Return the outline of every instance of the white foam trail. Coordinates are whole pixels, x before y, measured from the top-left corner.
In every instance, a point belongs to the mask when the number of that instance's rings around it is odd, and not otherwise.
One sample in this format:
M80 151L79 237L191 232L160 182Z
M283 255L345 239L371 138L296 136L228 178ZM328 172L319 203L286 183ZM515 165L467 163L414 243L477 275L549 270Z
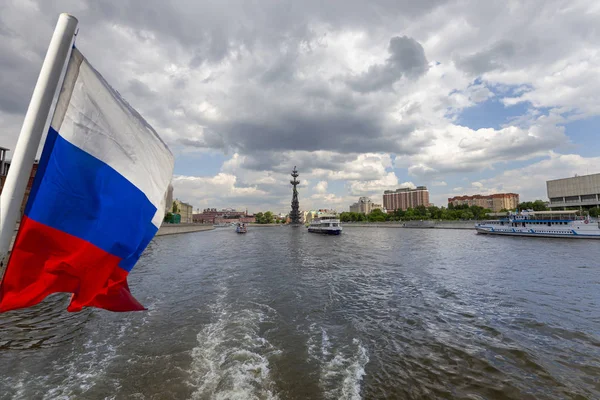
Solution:
M311 334L307 342L308 348L309 357L314 359L318 361L321 361L330 355L331 342L328 335L326 331L323 327L319 327L314 323L310 325L309 330Z
M277 399L274 389L274 384L270 375L269 358L281 352L259 335L259 324L269 318L268 314L261 309L269 311L267 307L257 310L246 309L235 311L223 306L224 296L219 296L215 305L214 309L220 309L217 313L215 322L209 324L197 334L198 346L192 350L192 362L191 371L192 385L197 388L192 397L196 399Z
M365 367L369 360L366 348L362 345L358 339L353 339L353 344L357 346L352 362L346 370L341 390L341 399L351 399L353 400L361 398L360 394L361 384L363 378L365 374Z
M307 343L308 347L309 358L316 360L320 365L320 385L324 393L324 397L330 399L335 399L356 400L361 399L361 385L365 372L365 367L369 360L367 350L358 339L353 339L352 344L335 348L326 330L322 327L318 328L316 324L312 324L309 328L311 335Z

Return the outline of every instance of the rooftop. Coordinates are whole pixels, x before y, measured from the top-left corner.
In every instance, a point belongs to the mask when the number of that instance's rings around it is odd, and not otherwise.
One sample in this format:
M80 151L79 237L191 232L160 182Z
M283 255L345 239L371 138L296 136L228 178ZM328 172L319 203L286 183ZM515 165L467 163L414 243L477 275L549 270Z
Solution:
M425 186L418 186L415 188L399 188L395 190L386 190L385 189L384 194L389 194L405 192L421 190L427 190L427 187Z
M467 195L457 196L449 198L449 200L458 200L479 199L499 198L506 197L518 197L519 195L515 193L495 193L497 194L483 195L478 194L472 195Z
M586 178L591 177L596 178L600 178L600 173L596 173L594 174L580 175L576 175L572 177L560 178L546 181L549 182L554 182L559 181L572 179L579 178Z

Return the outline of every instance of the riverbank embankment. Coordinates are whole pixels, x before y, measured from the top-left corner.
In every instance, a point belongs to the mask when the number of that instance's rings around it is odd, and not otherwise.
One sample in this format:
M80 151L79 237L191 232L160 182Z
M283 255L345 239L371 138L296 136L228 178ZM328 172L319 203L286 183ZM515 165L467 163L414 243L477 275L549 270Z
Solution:
M390 228L407 228L430 229L475 229L475 221L409 221L397 222L346 222L341 225L345 228L350 227Z
M251 223L247 223L246 226L251 227L282 227L287 225L274 223L270 224L265 224Z
M215 229L214 226L206 224L163 224L160 228L156 234L156 236L160 236L176 234L196 232L202 231L213 230Z

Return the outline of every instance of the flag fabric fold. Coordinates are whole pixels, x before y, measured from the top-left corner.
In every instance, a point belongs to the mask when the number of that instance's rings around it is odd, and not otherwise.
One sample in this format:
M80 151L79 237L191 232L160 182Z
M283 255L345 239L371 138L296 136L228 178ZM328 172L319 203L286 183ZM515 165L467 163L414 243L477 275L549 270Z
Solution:
M85 307L96 307L114 311L131 311L145 309L131 294L127 282L128 274L158 230L164 217L166 193L173 174L174 160L169 149L154 130L104 79L89 63L77 49L73 49L33 185L0 288L0 312L36 305L51 293L62 292L73 293L68 311L78 311Z

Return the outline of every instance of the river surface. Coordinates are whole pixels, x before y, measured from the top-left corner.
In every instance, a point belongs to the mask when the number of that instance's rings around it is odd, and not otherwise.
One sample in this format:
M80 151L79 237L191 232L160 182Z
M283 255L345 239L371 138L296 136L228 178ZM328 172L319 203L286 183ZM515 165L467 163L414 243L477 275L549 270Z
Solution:
M600 399L600 243L595 241L481 236L470 230L442 230L347 228L341 236L331 237L308 233L302 228L276 227L251 227L245 236L228 229L155 238L129 277L132 292L149 310L144 312L119 314L93 309L68 314L65 294L53 295L37 307L0 315L0 399L436 399Z

